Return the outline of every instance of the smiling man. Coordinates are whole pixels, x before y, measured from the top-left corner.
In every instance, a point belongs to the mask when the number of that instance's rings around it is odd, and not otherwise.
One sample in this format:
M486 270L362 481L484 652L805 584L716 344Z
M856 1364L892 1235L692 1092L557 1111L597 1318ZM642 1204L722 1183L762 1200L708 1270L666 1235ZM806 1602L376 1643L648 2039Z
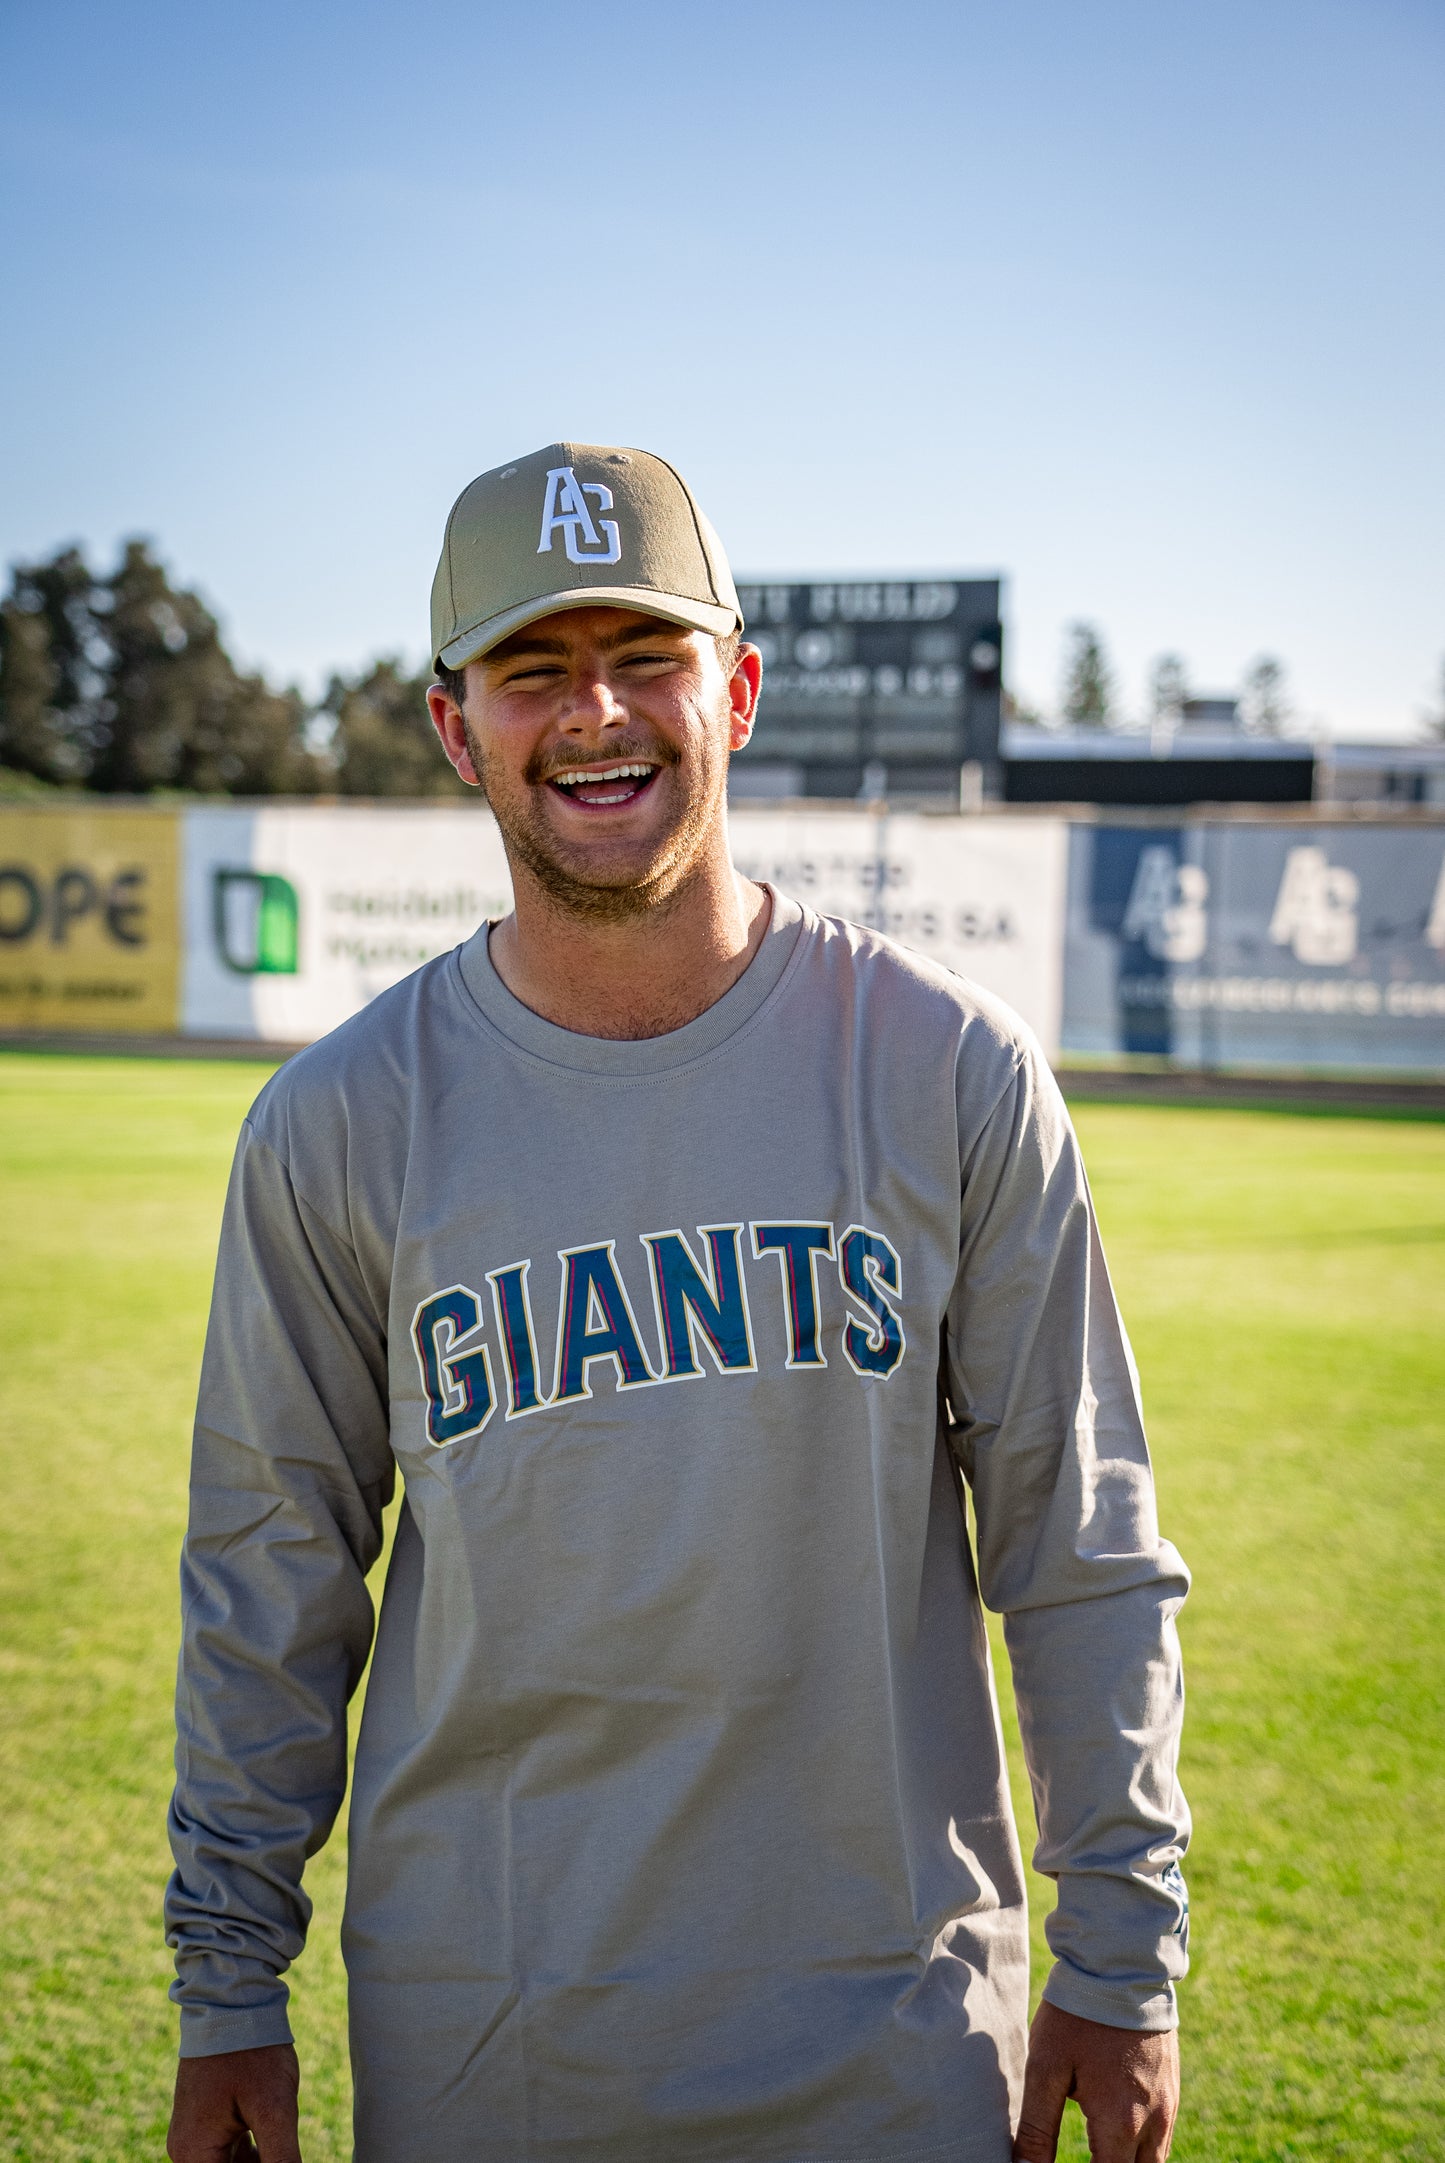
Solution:
M479 478L453 508L433 593L434 725L460 775L484 785L510 857L515 907L279 1072L245 1123L227 1206L196 1430L168 1911L183 2035L169 2153L179 2163L297 2163L297 2074L282 1974L305 1940L304 1860L326 1839L345 1791L347 1705L373 1644L369 1571L399 1467L405 1483L355 1762L346 1924L358 2163L1048 2163L1070 2093L1103 2163L1162 2163L1177 2101L1174 1984L1185 1968L1184 1807L1178 1784L1180 1558L1159 1536L1134 1379L1069 1122L1039 1050L1008 1010L942 969L736 874L727 848L727 761L749 737L761 680L720 544L674 470L643 452L560 444ZM979 1592L1003 1616L1040 1825L1039 1866L1059 1882L1044 2000L1027 2037L1028 1932Z

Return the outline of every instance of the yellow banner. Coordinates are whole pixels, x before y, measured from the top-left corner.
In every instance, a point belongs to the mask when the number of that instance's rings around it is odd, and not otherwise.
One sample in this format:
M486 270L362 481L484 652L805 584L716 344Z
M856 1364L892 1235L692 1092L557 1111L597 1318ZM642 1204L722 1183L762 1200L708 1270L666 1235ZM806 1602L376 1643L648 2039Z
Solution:
M178 884L181 822L177 811L91 806L0 807L0 1030L174 1033L178 1026L180 959Z

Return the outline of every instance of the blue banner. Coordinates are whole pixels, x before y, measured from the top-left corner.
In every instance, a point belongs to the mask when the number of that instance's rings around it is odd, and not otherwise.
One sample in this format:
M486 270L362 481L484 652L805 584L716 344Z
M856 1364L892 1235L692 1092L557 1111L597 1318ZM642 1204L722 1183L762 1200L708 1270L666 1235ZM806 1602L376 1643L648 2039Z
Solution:
M1176 825L1077 825L1070 833L1062 1050L1080 1056L1154 1055L1186 1067L1239 1066L1438 1072L1445 1068L1445 825L1380 826L1188 821Z

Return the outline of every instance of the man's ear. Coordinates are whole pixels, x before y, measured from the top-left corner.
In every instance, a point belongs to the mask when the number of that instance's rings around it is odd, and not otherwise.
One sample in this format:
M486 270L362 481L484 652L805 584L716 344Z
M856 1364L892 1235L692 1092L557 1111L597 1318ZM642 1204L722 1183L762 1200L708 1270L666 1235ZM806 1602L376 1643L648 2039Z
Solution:
M439 685L432 685L426 695L431 719L448 758L460 778L469 785L480 786L480 778L475 771L466 737L462 713L454 698Z
M740 750L750 739L755 721L762 674L762 661L759 649L752 644L742 644L729 685L732 709L730 743L732 751Z

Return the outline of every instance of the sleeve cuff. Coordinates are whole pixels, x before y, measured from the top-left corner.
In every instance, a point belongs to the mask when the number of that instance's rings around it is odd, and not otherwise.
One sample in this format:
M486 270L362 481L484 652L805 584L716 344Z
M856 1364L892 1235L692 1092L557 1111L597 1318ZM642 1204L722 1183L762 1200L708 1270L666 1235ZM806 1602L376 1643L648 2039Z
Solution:
M1055 1964L1041 1994L1046 2001L1075 2016L1108 2026L1140 2032L1158 2032L1178 2028L1177 1998L1172 1983L1110 1982L1084 1973L1061 1960Z
M252 2009L229 2009L210 2006L182 2004L179 2055L183 2058L204 2057L239 2050L287 2044L293 2041L286 2004L284 2000Z

